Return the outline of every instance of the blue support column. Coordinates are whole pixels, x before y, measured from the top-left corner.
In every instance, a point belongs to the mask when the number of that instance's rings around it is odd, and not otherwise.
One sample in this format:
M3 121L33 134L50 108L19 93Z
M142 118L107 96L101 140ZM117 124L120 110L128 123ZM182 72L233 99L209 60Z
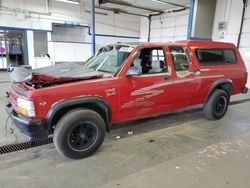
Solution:
M190 0L190 3L189 16L188 28L187 39L191 39L192 37L192 32L193 22L194 12L195 0Z
M29 65L29 54L28 39L28 33L26 32L28 32L26 29L24 39L25 51L25 55L26 59L25 57L26 61L25 64L28 65Z
M95 0L91 0L91 14L92 20L91 20L92 36L92 53L94 56L96 49L95 34Z

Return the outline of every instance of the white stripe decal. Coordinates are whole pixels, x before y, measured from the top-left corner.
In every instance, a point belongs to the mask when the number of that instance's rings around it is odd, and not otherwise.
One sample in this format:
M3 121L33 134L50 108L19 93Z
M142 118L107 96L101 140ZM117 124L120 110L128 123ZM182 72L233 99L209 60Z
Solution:
M223 75L214 75L210 76L198 76L194 78L190 78L178 80L174 81L174 84L176 84L188 82L202 79L216 78L220 78L225 76Z
M131 93L131 96L145 95L144 96L137 98L126 103L121 106L121 108L129 108L137 106L151 107L150 106L154 105L154 102L150 101L146 101L146 100L159 95L165 92L165 89L156 89L158 88L169 85L182 83L189 82L201 79L218 78L224 77L224 75L213 75L211 76L197 76L194 78L188 78L174 81L170 81L158 84L156 84L146 87L136 90Z

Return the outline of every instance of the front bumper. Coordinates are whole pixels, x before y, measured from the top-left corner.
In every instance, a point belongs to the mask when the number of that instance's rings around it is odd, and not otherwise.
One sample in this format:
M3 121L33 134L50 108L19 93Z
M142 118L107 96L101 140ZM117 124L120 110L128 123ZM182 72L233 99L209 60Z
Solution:
M48 138L48 132L44 123L44 120L42 119L33 119L25 117L19 114L12 108L10 104L7 104L6 107L6 111L13 122L23 135L25 137L30 140L37 140L44 139Z

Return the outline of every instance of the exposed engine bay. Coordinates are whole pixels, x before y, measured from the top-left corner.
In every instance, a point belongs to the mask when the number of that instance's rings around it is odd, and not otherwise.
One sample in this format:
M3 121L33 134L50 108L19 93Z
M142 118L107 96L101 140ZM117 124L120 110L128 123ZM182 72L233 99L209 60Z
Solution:
M41 88L70 82L77 81L85 80L95 78L99 78L103 77L103 73L88 68L76 63L61 63L63 64L59 64L42 68L34 69L33 70L29 67L26 66L16 67L11 71L10 76L12 82L20 83L24 83L35 88Z

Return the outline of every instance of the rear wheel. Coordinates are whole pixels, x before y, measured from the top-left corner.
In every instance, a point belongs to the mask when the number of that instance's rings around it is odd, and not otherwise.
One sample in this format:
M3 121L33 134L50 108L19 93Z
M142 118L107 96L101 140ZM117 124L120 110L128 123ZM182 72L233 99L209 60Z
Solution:
M60 154L68 158L75 159L80 159L88 156L94 153L101 145L104 139L105 135L105 123L102 117L97 113L93 111L85 109L77 109L72 111L71 111L62 117L62 118L58 123L55 129L54 134L54 142L56 147Z
M205 115L208 119L215 120L221 119L225 114L228 108L229 101L229 97L226 91L219 89L218 89L214 91L207 102L205 103L204 107L204 111Z

